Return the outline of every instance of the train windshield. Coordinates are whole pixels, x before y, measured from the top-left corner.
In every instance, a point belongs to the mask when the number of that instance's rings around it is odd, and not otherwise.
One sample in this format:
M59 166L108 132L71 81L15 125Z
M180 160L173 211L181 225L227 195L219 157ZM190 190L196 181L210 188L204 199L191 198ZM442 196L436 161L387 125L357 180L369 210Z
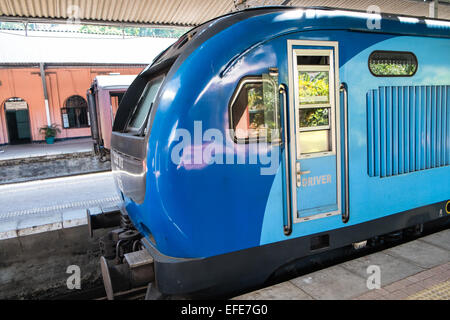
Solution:
M160 76L160 77L150 80L145 87L142 94L137 103L130 117L126 128L126 132L141 132L143 127L147 120L152 106L155 100L160 87L164 79L164 76Z

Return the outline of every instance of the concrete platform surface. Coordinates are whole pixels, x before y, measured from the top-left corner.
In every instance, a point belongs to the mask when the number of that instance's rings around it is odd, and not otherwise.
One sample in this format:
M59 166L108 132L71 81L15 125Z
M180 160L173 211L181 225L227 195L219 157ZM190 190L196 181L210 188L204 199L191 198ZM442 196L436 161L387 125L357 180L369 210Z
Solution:
M53 144L50 145L45 143L35 143L16 145L10 145L0 146L0 161L31 158L74 153L93 152L93 142L91 138L82 138L80 139L76 139L61 141L57 141Z
M78 225L49 231L6 239L0 241L0 300L7 299L52 299L79 291L89 292L92 288L97 288L102 285L101 274L99 264L99 259L101 254L98 242L100 237L104 236L109 229L94 230L94 237L90 239L87 225ZM80 268L80 290L72 290L68 287L67 282L72 273L68 272L70 266L76 266Z
M11 238L52 231L86 224L86 209L90 209L92 214L117 210L122 200L115 187L111 172L105 172L67 177L4 185L0 185L0 241Z
M100 250L98 239L107 233L108 229L95 230L92 239L88 231L86 208L90 209L92 215L118 210L122 200L116 190L111 172L107 172L5 185L0 185L0 299L47 299L62 296L74 292L67 285L67 280L70 275L67 270L69 266L78 266L81 273L81 289L88 291L102 284L99 264Z
M450 299L450 228L442 231L381 251L302 276L276 285L238 296L232 299L239 300L277 299L288 300L313 300L382 299L396 300L411 299L437 299L446 300ZM374 266L380 271L380 286L374 288L373 271Z

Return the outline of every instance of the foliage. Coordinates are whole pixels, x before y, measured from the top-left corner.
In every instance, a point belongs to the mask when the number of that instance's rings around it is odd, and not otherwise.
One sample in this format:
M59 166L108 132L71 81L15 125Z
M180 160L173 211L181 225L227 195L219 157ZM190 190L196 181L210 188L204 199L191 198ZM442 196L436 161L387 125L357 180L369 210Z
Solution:
M27 28L28 31L60 31L65 32L69 29L71 32L75 32L89 34L111 35L141 37L157 37L178 38L189 30L189 28L167 28L145 27L125 27L113 26L91 25L60 24L34 23L28 23ZM25 24L20 22L0 22L0 30L25 30Z
M60 133L61 131L56 123L53 124L44 126L39 129L40 134L41 133L44 133L45 137L46 138L50 137L54 137L58 134L56 133Z
M255 86L255 85L252 86L254 87L247 90L248 98L248 104L249 110L263 110L264 108L263 100L262 89L260 85Z
M299 94L301 103L312 104L318 101L323 102L327 102L329 97L329 83L328 72L299 72ZM316 97L320 97L322 99L313 99Z
M113 26L86 25L85 25L82 25L79 31L83 33L94 34L123 35L127 36L144 37L159 37L178 38L188 30L181 29L161 28L130 27L125 27L122 31L122 28Z
M377 75L413 75L416 69L416 65L414 64L404 64L382 63L371 63L370 68L373 73Z
M25 29L25 25L23 23L15 22L0 22L0 30L23 30Z
M253 85L249 85L252 87L247 89L247 96L249 115L249 135L253 138L259 137L268 139L266 140L271 142L272 136L272 130L279 129L279 118L275 119L275 108L278 108L278 104L277 97L274 85L272 82L264 81L263 84Z
M311 108L307 109L300 109L300 127L307 127L324 126L329 124L329 114L328 116L329 111L328 108Z

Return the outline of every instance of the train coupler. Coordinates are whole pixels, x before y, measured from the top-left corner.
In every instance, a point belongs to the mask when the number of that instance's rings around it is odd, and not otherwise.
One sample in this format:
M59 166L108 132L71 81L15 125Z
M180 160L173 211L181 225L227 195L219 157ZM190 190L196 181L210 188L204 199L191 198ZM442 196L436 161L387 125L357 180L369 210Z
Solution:
M114 294L123 291L125 291L140 287L145 286L154 281L154 268L153 259L150 255L147 250L140 250L137 251L124 254L124 263L116 264L113 261L109 260L102 256L100 260L101 271L104 285L108 300L114 300Z

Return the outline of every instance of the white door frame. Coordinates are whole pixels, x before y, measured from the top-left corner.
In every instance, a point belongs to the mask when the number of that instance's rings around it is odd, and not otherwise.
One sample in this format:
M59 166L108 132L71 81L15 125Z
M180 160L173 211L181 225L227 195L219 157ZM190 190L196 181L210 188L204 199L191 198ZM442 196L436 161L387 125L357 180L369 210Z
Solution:
M341 214L341 141L340 128L339 69L338 42L334 41L293 40L287 40L288 71L289 91L288 89L289 101L289 133L290 137L289 142L289 156L291 184L290 188L291 192L291 205L294 223L309 221L320 218ZM317 52L327 50L327 48L307 49L300 48L294 50L294 46L334 47L334 55L330 61L330 71L333 71L333 79L330 79L330 85L334 84L334 90L330 94L330 103L334 98L334 107L335 117L332 109L330 118L332 127L334 121L334 130L332 129L332 144L334 152L327 152L330 154L334 153L336 156L336 169L337 211L323 213L301 218L299 218L297 206L297 174L296 170L297 154L297 137L298 115L294 117L297 111L296 102L296 97L298 90L298 81L295 80L297 68L296 60L294 59L297 55L296 50L316 50ZM324 156L324 154L319 154L316 156Z

